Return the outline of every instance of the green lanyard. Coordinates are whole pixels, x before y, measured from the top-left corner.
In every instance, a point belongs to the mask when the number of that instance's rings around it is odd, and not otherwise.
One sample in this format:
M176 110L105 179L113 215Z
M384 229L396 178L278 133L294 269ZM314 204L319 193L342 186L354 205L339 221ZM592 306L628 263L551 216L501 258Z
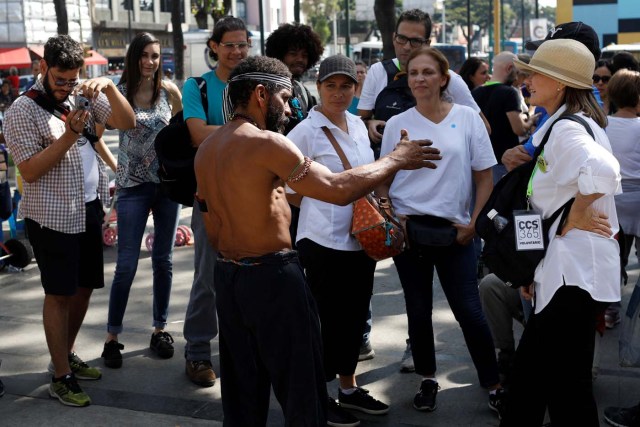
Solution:
M532 185L534 177L538 169L540 169L544 172L546 172L546 167L544 157L544 148L540 153L536 160L536 163L534 167L527 186L527 190L526 194L527 198L527 210L531 209L530 208L530 200L532 196L533 190ZM545 166L541 169L540 166L541 164Z

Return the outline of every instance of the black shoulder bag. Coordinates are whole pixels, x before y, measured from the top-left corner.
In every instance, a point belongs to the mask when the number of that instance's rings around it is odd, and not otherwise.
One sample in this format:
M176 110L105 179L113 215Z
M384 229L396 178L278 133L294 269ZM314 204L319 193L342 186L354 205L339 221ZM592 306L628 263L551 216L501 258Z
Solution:
M527 195L527 187L539 157L550 135L553 126L560 120L570 120L581 124L591 137L595 139L593 132L585 120L577 115L567 115L560 117L551 124L540 144L536 149L532 160L514 169L501 178L496 184L488 200L477 218L475 227L477 233L484 241L482 257L489 270L511 287L529 286L533 282L534 274L538 264L544 258L549 242L548 234L551 227L558 217L562 215L557 235L561 232L562 225L570 211L574 198L569 200L548 218L542 220L542 235L544 242L544 249L530 250L516 250L516 232L514 217L514 211L530 211L529 197Z

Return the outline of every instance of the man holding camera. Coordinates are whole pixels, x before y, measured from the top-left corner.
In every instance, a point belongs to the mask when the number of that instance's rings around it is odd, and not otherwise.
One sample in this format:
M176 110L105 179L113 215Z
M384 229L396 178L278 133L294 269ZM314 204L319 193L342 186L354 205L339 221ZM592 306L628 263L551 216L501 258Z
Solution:
M52 362L49 367L52 377L48 393L66 406L87 406L92 402L77 384L77 379L95 380L101 377L100 371L87 365L74 353L74 343L85 316L93 289L104 287L102 240L103 200L108 201L108 183L105 168L94 147L104 126L120 129L135 128L135 117L132 108L108 78L91 79L79 84L79 73L84 64L83 47L67 35L49 38L45 45L43 58L40 64L40 78L27 93L16 100L6 114L4 128L8 148L25 182L19 213L25 220L26 229L41 273L41 281L45 292L43 321L47 343Z

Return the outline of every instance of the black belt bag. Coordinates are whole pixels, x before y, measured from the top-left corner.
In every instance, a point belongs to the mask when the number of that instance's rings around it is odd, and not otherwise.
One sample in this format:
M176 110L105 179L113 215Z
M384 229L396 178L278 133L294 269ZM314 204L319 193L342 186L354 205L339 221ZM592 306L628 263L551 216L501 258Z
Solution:
M456 241L457 229L453 226L451 221L441 218L429 215L422 215L420 216L412 215L408 217L406 228L410 243L422 246L450 246Z

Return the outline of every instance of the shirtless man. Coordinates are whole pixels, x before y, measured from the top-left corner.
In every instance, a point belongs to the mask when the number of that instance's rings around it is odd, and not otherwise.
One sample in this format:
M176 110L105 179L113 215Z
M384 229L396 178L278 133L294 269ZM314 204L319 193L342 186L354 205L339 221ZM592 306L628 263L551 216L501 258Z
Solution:
M290 212L283 188L286 182L296 193L344 206L369 192L400 169L435 168L431 160L440 160L439 151L429 147L430 141L409 141L406 133L394 152L374 163L337 174L303 156L293 143L277 132L283 129L291 112L287 104L291 94L291 74L284 64L269 57L251 57L234 69L229 80L229 98L236 108L233 118L199 147L195 165L201 208L208 209L203 216L209 239L219 251L214 278L220 329L220 348L224 426L258 426L266 423L271 385L283 410L287 425L325 426L328 400L323 370L320 331L315 303L306 283L296 252L292 250L289 230Z

